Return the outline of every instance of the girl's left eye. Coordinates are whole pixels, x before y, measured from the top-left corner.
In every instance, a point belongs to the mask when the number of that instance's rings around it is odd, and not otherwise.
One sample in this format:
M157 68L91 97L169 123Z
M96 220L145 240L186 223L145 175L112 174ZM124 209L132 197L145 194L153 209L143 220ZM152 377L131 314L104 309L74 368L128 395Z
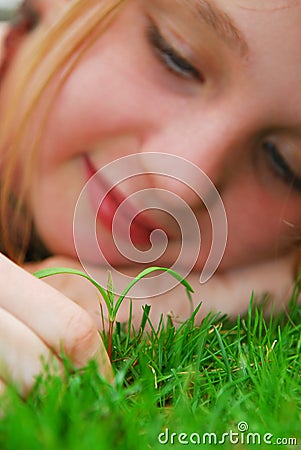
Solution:
M270 141L266 141L263 146L267 157L272 168L275 173L279 177L287 184L291 186L295 190L301 192L301 180L294 171L289 165L281 154L276 145Z
M148 39L155 51L160 60L168 70L177 76L185 79L198 81L203 83L205 81L203 75L198 69L176 50L171 46L161 34L158 28L153 24L151 24L148 29Z

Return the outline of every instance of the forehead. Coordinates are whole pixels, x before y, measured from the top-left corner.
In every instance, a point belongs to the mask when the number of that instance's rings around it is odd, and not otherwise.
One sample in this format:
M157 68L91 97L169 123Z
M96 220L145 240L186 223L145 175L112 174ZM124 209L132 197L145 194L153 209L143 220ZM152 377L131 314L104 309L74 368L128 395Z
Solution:
M301 0L214 0L210 3L228 16L243 37L248 47L248 63L251 77L256 80L259 87L265 90L267 95L271 96L271 105L283 101L288 122L301 122L301 54L300 50L301 42Z
M249 46L256 48L256 42L260 41L264 45L273 44L274 50L278 45L280 40L284 45L279 46L279 52L285 48L290 50L288 56L292 55L299 53L301 37L301 0L186 0L153 0L153 2L169 10L177 8L183 12L183 18L188 10L191 14L191 18L195 24L196 20L205 21L223 40L240 41L243 50L245 41Z
M237 21L237 26L243 27L247 30L251 30L251 24L253 31L263 31L265 36L278 30L279 34L284 31L296 37L301 35L301 0L215 0L210 1L211 5L233 17L234 22ZM194 0L198 3L204 0ZM247 26L250 21L250 27Z
M253 98L255 94L272 107L273 104L279 120L283 123L285 118L288 124L301 123L301 51L301 0L159 0L152 1L173 16L177 10L177 15L188 22L190 30L197 29L194 40L204 41L202 25L217 37L217 41L221 48L227 48L243 61L248 82ZM207 43L211 39L205 34Z
M236 5L247 9L261 11L271 11L275 10L291 8L300 6L301 0L235 0L234 2Z

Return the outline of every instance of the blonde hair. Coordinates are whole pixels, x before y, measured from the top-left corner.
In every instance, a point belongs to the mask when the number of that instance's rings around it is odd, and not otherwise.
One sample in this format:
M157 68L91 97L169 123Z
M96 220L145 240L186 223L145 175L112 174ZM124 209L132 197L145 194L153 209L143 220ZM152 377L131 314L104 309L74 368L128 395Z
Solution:
M49 24L42 22L33 32L34 36L26 42L26 37L22 50L14 62L14 69L4 81L4 96L6 91L13 92L9 99L9 108L2 114L3 118L0 127L1 186L0 197L1 212L0 216L1 242L2 250L17 262L23 261L29 244L32 230L32 221L29 207L25 207L26 192L29 185L35 157L47 118L50 112L53 101L66 80L85 52L108 26L115 15L127 0L75 0L58 9L55 23ZM18 193L18 198L12 207L13 177L24 138L27 132L27 126L35 112L41 97L49 85L51 80L59 74L59 81L56 85L54 94L50 96L47 107L39 118L39 126L35 136L30 137L26 166L22 169L21 186Z

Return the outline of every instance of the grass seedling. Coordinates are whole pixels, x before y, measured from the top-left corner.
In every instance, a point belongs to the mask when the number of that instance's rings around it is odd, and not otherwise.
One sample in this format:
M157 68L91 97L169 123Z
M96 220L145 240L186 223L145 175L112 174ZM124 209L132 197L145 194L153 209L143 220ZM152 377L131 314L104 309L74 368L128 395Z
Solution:
M97 289L106 304L108 315L108 347L107 349L110 360L112 360L112 339L117 313L123 301L137 283L144 278L156 272L161 271L166 272L177 280L186 290L187 296L191 304L191 294L193 290L189 283L178 273L168 268L152 267L144 270L133 279L124 290L120 296L116 299L112 278L110 272L108 276L107 289L103 288L100 284L86 273L78 270L67 268L49 268L38 271L34 275L40 279L55 275L66 274L70 274L80 276L91 282Z

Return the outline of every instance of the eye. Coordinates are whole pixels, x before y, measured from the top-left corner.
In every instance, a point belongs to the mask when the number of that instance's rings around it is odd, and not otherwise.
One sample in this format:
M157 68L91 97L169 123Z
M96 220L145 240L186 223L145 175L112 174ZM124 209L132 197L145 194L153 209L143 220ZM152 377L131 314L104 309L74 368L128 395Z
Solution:
M195 80L203 83L205 81L203 76L200 71L183 56L171 45L167 41L161 34L158 28L152 23L148 28L148 39L155 51L160 60L164 65L167 69L175 75L185 79L191 80Z
M265 141L263 147L271 167L277 176L281 178L285 183L289 185L294 189L301 192L301 180L294 171L289 165L281 154L276 145L270 141Z

